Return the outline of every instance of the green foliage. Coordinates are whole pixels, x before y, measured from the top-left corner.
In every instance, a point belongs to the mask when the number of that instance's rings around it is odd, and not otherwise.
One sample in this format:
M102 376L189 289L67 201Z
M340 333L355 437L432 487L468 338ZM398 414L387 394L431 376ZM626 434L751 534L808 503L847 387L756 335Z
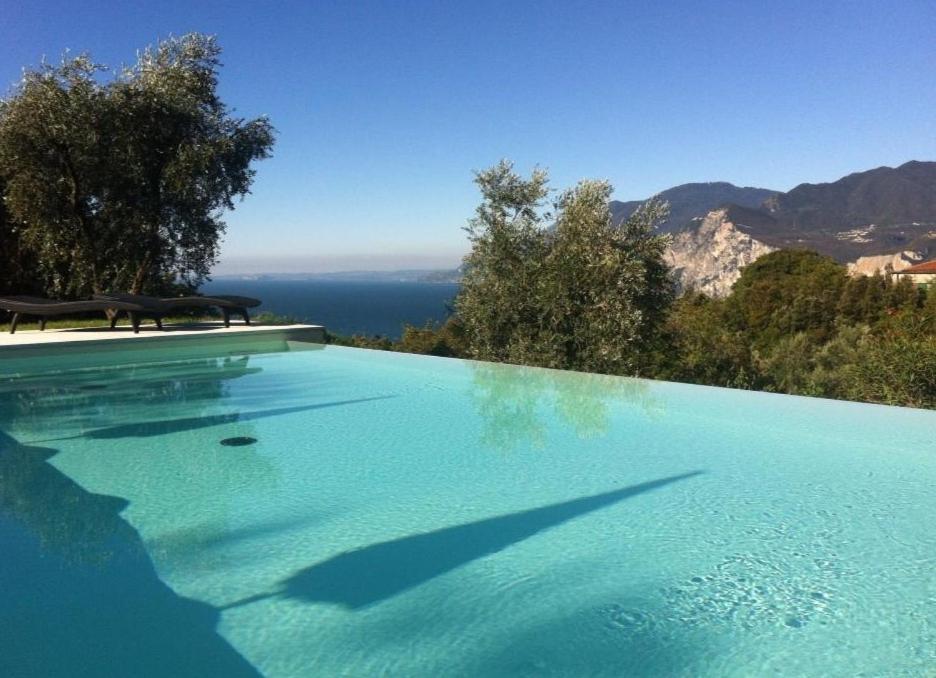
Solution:
M35 269L36 264L34 256L27 250L22 240L22 227L13 221L12 215L7 211L3 197L5 190L5 182L0 175L0 263L0 295L38 293L40 289L32 273Z
M839 300L836 311L838 316L846 323L867 323L873 320L869 317L874 309L869 309L865 302L868 297L867 289L872 279L866 276L856 276L847 283Z
M817 347L812 359L812 371L810 376L808 389L799 392L804 395L816 395L833 398L846 398L846 382L850 377L851 366L860 360L860 348L868 339L870 328L866 325L841 325L835 336L827 343ZM798 391L787 391L793 393Z
M853 362L847 366L841 395L847 399L915 407L936 408L936 336L932 319L921 314L906 311L888 319L871 335L861 342Z
M94 79L99 69L87 56L79 56L54 67L45 64L37 70L27 71L12 97L0 101L0 174L5 182L4 202L11 217L22 226L22 241L38 255L41 273L50 289L66 294L93 289L99 291L100 268L107 261L110 236L99 197L103 194L104 176L115 169L108 169L102 148L110 134L107 106L101 88Z
M924 322L924 329L932 334L936 334L936 286L930 285L926 293L921 312Z
M404 325L402 338L396 341L386 337L358 335L346 336L327 334L326 341L334 345L432 355L443 357L462 357L466 355L466 348L464 338L464 330L457 318L453 317L440 324L428 323L422 327Z
M847 280L846 269L830 258L805 250L778 250L761 257L743 270L727 301L728 312L727 319L735 329L744 333L754 349L762 351L770 348L783 338L803 331L818 341L828 340L834 332L836 310Z
M12 217L22 225L23 242L36 253L46 290L56 295L78 296L113 288L158 293L180 282L192 288L203 281L216 259L219 239L224 229L221 212L234 207L234 199L247 194L254 175L251 162L269 156L274 136L269 122L263 118L246 121L232 116L216 93L220 50L212 37L192 34L143 50L136 64L105 80L105 69L84 55L28 71L10 97L0 101L0 174L6 181L5 202Z
M884 276L848 278L840 289L840 299L824 299L826 316L811 316L802 331L777 335L778 322L768 316L759 326L762 336L755 329L736 327L738 308L745 308L733 294L725 299L714 299L689 291L671 305L660 333L640 360L645 374L655 378L710 385L918 407L936 408L936 289L928 294L903 283L893 283ZM496 365L479 364L475 371L478 410L493 424L489 442L496 447L509 448L520 438L541 445L544 434L540 418L541 392L520 387L514 379L502 378ZM407 327L400 342L378 337L331 338L333 342L359 347L459 357L472 355L461 319L456 315L440 326ZM582 431L600 428L600 403L580 392L571 383L556 391L555 409L568 415ZM772 265L764 268L792 307L802 308L803 297L815 299L815 266L792 267L780 275ZM561 380L562 371L544 371L537 379ZM784 306L774 308L787 322L791 315ZM827 270L823 273L834 281L839 279ZM801 275L811 280L787 280Z
M406 327L401 341L356 337L346 341L349 345L613 374L636 374L684 382L921 407L936 407L936 289L927 294L904 279L896 283L888 276L848 277L845 267L812 251L782 250L767 254L745 269L727 299L712 299L690 291L675 301L663 255L665 241L653 229L665 215L665 206L652 200L621 226L613 226L608 210L610 185L586 180L558 197L552 214L545 210L546 174L536 171L528 179L516 175L505 161L476 175L483 200L468 228L472 249L465 262L463 287L455 303L456 314L444 326ZM479 410L497 424L496 431L512 431L535 442L543 436L538 421L539 400L531 392L498 383L496 370L479 370ZM558 398L576 412L585 412L565 396Z
M429 323L421 328L405 325L401 340L394 346L394 350L411 353L416 353L446 357L457 357L465 354L467 350L464 337L464 328L456 318L451 318L441 325Z
M689 291L676 301L668 317L665 328L666 342L665 349L659 353L655 376L668 380L729 387L750 388L756 386L756 374L749 344L741 332L730 327L726 318L726 305L724 301L711 299L702 294Z
M357 335L345 336L326 333L326 343L338 346L344 346L377 350L395 350L396 345L393 340L385 337L377 336L369 337L362 335Z
M807 395L823 395L815 386L812 378L816 365L816 354L820 345L814 337L804 331L781 338L773 347L768 356L760 361L759 368L768 389L790 394Z
M536 289L539 271L546 253L542 204L548 193L546 173L536 170L527 181L515 174L510 163L503 161L493 167L477 173L475 180L482 194L482 201L466 230L473 249L465 260L461 291L455 302L457 314L463 324L470 356L481 360L519 362L532 351L540 317Z
M527 180L514 173L511 164L505 161L475 176L483 199L467 229L473 250L466 258L462 287L455 304L469 356L485 360L617 374L637 374L658 338L667 309L673 298L673 289L663 257L666 240L652 231L666 215L665 205L653 200L619 226L613 224L608 204L612 188L606 182L584 181L561 195L554 206L555 216L542 210L547 191L546 174L537 170Z
M658 201L650 200L619 227L613 226L609 208L611 186L605 182L584 181L561 197L554 230L548 234L548 249L537 291L541 317L534 361L545 366L613 374L634 374L639 372L646 354L654 347L674 292L663 257L666 239L653 233L654 227L666 217L666 206Z
M847 277L843 266L813 253L798 251L778 251L763 257L744 270L728 298L714 301L690 292L676 302L667 322L668 351L663 352L655 376L696 383L764 389L784 393L923 407L936 407L936 293L926 294L906 281L895 283L884 275Z
M278 326L298 324L299 321L290 316L277 314L269 311L265 311L253 317L253 323L260 325L271 325Z
M887 311L892 311L912 310L920 307L925 299L926 295L925 291L919 289L912 283L910 279L904 276L894 283L892 278L888 278L886 286L885 284L884 305Z

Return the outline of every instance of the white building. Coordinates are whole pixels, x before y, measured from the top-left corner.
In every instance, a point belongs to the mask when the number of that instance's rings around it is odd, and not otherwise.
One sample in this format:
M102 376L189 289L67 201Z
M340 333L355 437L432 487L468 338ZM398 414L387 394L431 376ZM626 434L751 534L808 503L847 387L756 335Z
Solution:
M898 281L904 277L910 279L914 284L927 289L931 285L936 285L936 260L931 260L894 272L894 280Z

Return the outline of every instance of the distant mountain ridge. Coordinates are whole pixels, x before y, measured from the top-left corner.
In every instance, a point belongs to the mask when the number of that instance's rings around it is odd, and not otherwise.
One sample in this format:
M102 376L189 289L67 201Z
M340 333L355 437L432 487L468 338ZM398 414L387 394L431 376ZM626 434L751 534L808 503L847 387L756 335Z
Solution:
M739 188L726 183L690 184L674 187L659 195L671 201L671 217L660 230L675 234L667 255L682 288L692 287L719 296L726 294L743 267L767 251L782 248L812 249L847 264L853 273L868 273L888 267L895 270L936 255L936 162L910 161L896 168L885 167L854 173L830 183L802 184L785 193L752 188ZM627 218L640 203L618 201L611 206L616 219ZM743 200L722 199L733 194L743 196Z
M670 218L660 226L662 232L676 232L699 227L703 219L713 210L726 208L729 220L747 233L774 247L798 247L814 249L844 262L863 256L882 255L908 249L928 251L934 247L933 234L936 229L936 162L911 161L894 168L885 166L848 175L833 182L813 184L803 183L786 192L750 187L738 187L725 182L683 184L661 192L658 196L670 202ZM640 205L640 201L613 201L610 206L616 222L625 219Z
M834 227L840 229L863 227L871 224L888 226L923 221L936 222L936 162L910 161L896 168L881 167L848 175L834 182L815 184L800 184L789 192L777 194L766 201L764 208L789 229L812 230Z
M324 281L347 282L410 282L443 283L458 282L460 275L460 269L405 269L389 271L361 270L326 272L280 272L231 274L220 274L212 277L216 280L286 281Z
M924 257L936 254L936 162L911 161L896 168L882 167L849 175L834 182L818 184L802 184L787 192L771 196L760 209L751 211L734 205L727 206L731 220L746 233L774 247L795 247L812 249L845 263L858 258L913 251Z
M691 225L695 221L702 219L707 213L724 205L731 204L752 208L759 208L770 198L779 192L773 190L753 187L739 187L727 182L710 182L706 183L689 183L676 186L661 192L658 196L670 204L670 216L661 226L662 232L677 232ZM629 217L644 201L611 201L610 206L613 219L618 223Z

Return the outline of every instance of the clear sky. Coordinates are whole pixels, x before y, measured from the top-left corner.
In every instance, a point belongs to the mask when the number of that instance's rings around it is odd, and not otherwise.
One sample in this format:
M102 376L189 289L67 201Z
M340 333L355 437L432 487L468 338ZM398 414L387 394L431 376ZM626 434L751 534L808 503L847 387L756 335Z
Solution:
M507 156L525 171L538 164L549 169L557 189L584 177L609 178L619 199L643 198L680 182L723 180L785 191L802 181L829 181L853 171L915 159L936 161L936 3L932 0L853 1L595 2L444 1L218 2L83 2L0 0L0 83L13 84L22 66L59 57L64 48L88 52L110 66L133 60L136 49L168 35L196 31L216 34L223 48L222 97L243 116L269 115L279 134L273 158L259 164L253 194L230 216L221 270L304 270L450 266L467 247L462 228L478 200L471 173Z

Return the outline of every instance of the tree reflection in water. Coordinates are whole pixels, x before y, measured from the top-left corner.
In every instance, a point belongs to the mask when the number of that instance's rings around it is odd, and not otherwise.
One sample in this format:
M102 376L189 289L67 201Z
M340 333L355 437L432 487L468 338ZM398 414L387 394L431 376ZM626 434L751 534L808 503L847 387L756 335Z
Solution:
M153 364L127 365L12 378L0 378L0 428L8 431L16 429L35 432L48 430L50 420L72 434L112 424L117 420L126 419L127 413L135 415L153 406L163 407L169 404L184 404L189 412L196 415L228 394L228 381L261 372L262 368L249 366L249 356L212 358Z
M662 415L662 403L652 395L646 381L632 378L526 367L520 374L515 366L486 363L469 363L473 372L472 397L483 420L482 442L489 447L507 452L524 443L540 449L546 446L550 420L556 418L583 439L600 437L606 434L610 425L612 407L621 405L640 408L648 417Z

